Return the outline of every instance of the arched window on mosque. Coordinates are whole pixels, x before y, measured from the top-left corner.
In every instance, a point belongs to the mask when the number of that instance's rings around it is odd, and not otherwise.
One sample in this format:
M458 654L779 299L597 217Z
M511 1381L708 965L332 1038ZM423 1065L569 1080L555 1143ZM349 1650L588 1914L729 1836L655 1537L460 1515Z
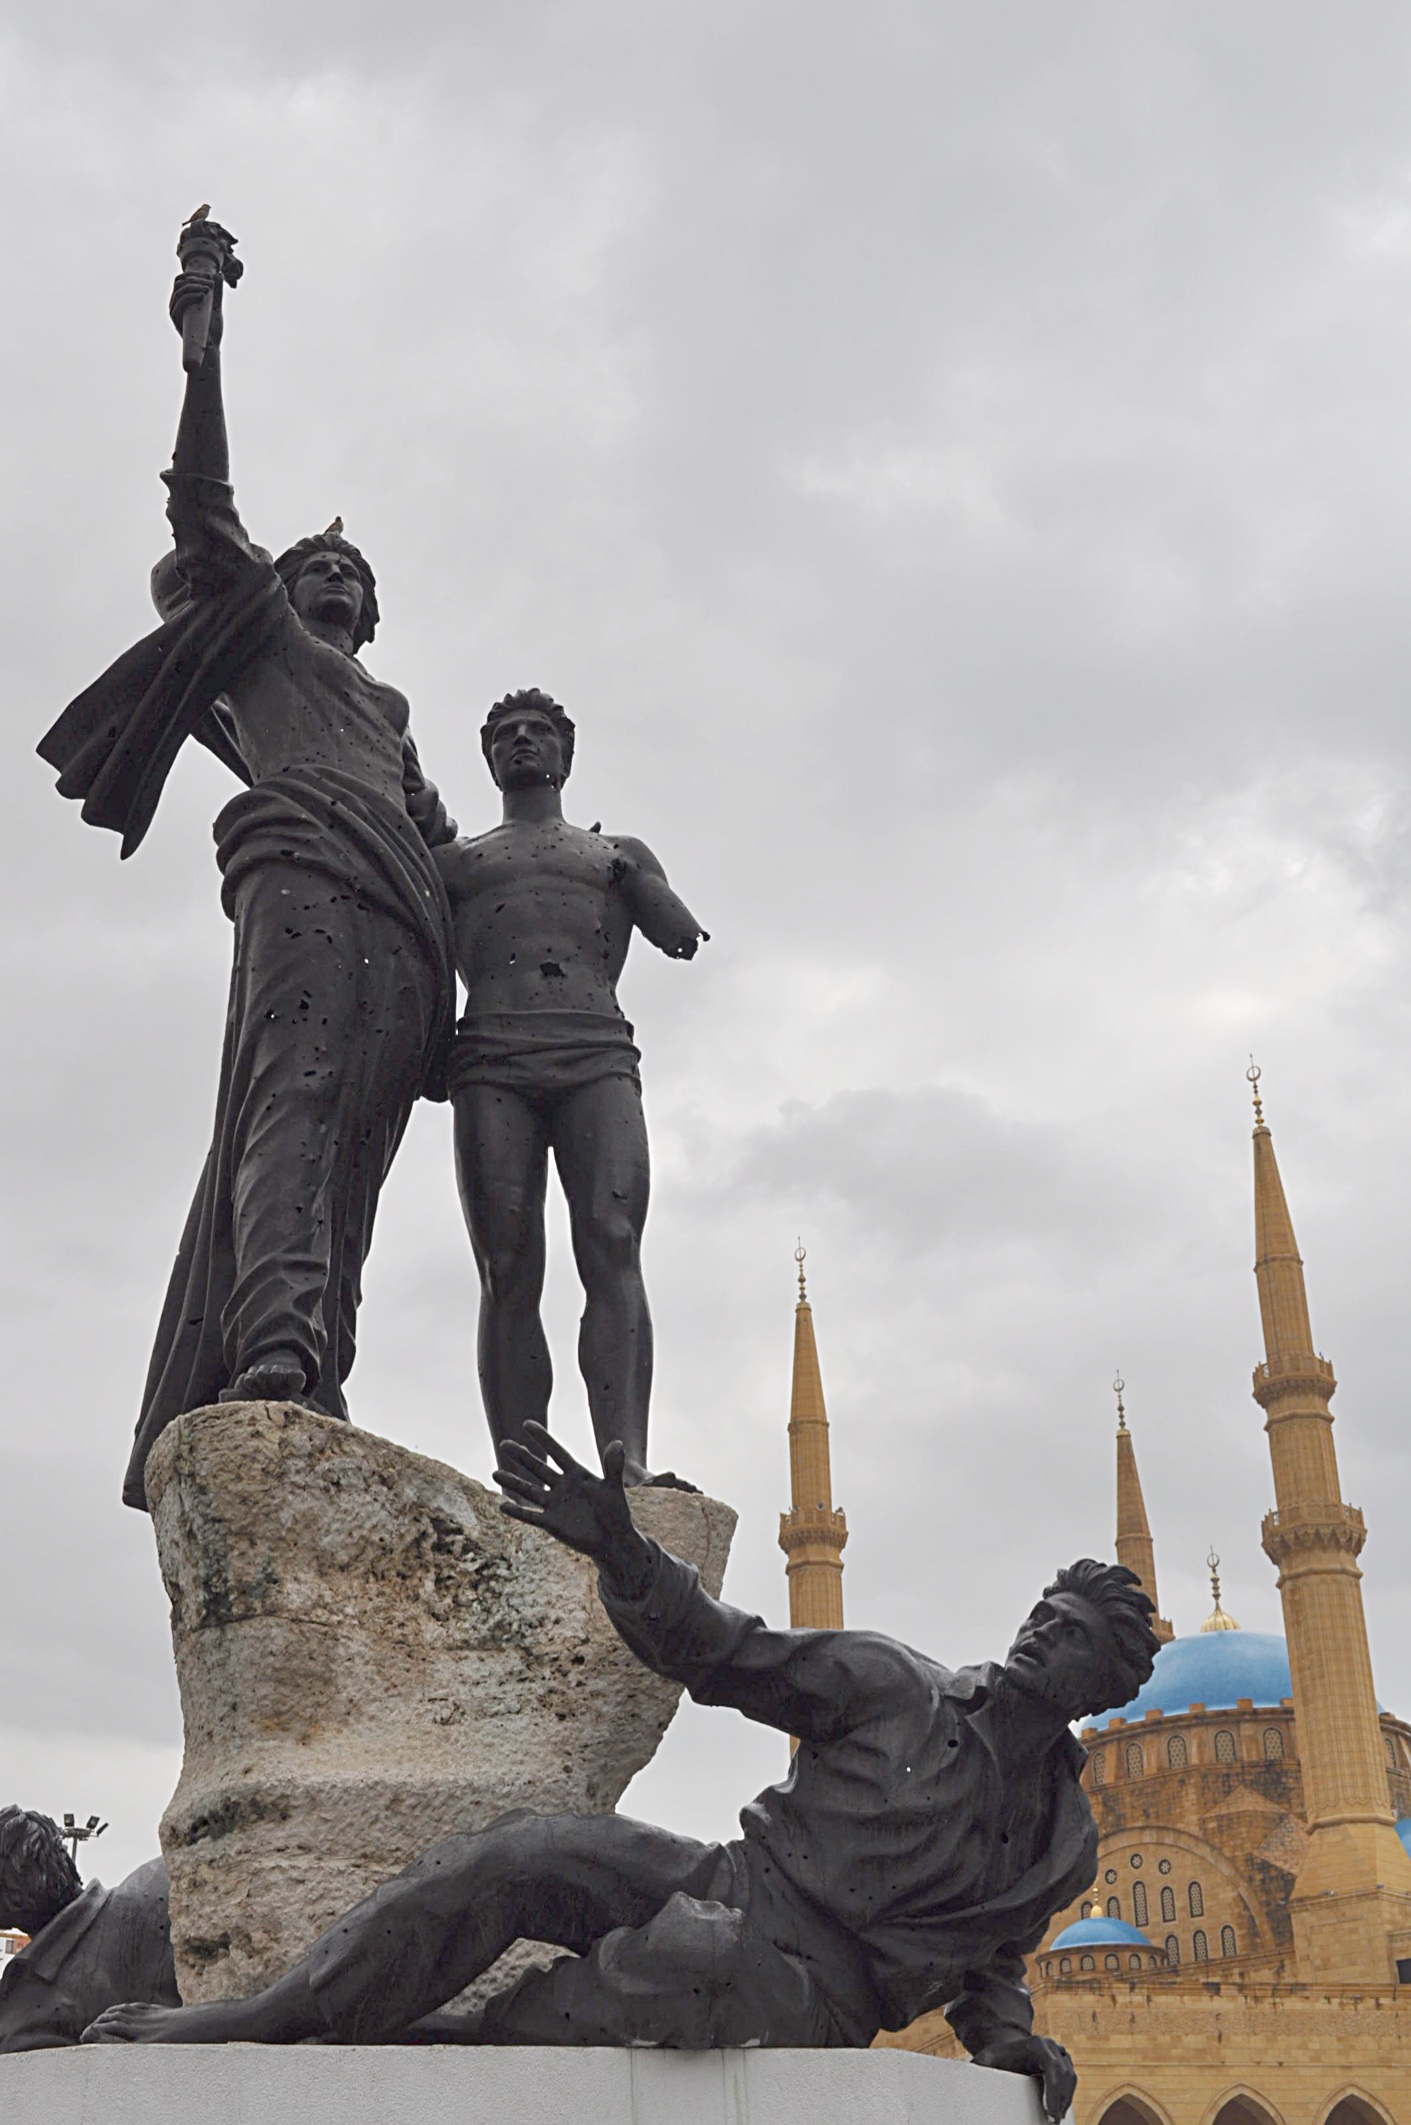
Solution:
M1108 1917L1120 1920L1121 1916L1121 1910L1120 1899L1114 1895L1107 1899L1106 1911Z
M1080 1958L1080 1971L1091 1971L1095 1969L1095 1961L1093 1955L1084 1953Z
M1237 1947L1235 1931L1232 1926L1226 1925L1221 1928L1220 1943L1222 1957L1234 1957L1237 1953Z
M1233 1764L1236 1760L1236 1747L1234 1733L1229 1730L1218 1730L1215 1737L1215 1761L1221 1764Z
M1174 1892L1170 1886L1164 1886L1161 1891L1161 1915L1163 1922L1170 1923L1174 1922L1176 1917L1176 1908Z
M1126 1775L1129 1779L1140 1778L1144 1775L1144 1756L1141 1742L1133 1741L1127 1744L1125 1752L1125 1765Z
M1071 1974L1072 1968L1072 1961L1071 1957L1065 1956L1060 1959L1060 1974L1064 1975Z
M1205 1962L1209 1960L1208 1942L1205 1932L1198 1928L1193 1935L1193 1959L1198 1962Z
M1284 1740L1282 1730L1276 1726L1264 1729L1262 1740L1262 1750L1265 1761L1280 1761L1284 1755Z
M1274 2125L1269 2112L1242 2096L1236 2096L1223 2105L1214 2121L1214 2125Z
M1092 1759L1092 1782L1096 1787L1105 1783L1106 1773L1106 1752L1097 1752Z
M1188 1904L1189 1912L1192 1917L1200 1917L1204 1915L1203 1894L1201 1884L1197 1881L1192 1881L1188 1888Z
M1168 1738L1167 1745L1168 1767L1173 1768L1185 1768L1188 1763L1187 1741L1184 1735L1176 1734Z
M1120 1969L1120 1957L1114 1953L1110 1953L1105 1956L1104 1961L1105 1966L1108 1970L1115 1971Z
M1139 1880L1134 1884L1133 1896L1134 1922L1138 1928L1145 1928L1149 1922L1147 1888L1143 1881Z
M1398 1769L1396 1751L1393 1737L1389 1734L1384 1734L1384 1746L1390 1768L1394 1770Z
M1167 1935L1165 1942L1165 1949L1168 1961L1172 1967L1179 1967L1180 1959L1179 1941L1176 1935Z
M1325 2125L1383 2125L1384 2112L1373 2108L1371 2103L1354 2093L1342 2096L1325 2121Z

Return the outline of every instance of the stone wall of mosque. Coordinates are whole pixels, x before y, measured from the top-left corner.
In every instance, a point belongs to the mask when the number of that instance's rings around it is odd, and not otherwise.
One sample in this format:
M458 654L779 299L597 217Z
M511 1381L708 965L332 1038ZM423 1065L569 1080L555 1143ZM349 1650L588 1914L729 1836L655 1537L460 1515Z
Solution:
M1101 1975L1035 1988L1035 2027L1068 2047L1080 2072L1072 2125L1404 2125L1411 2116L1411 1989L1372 1991L1204 1978L1190 1970L1158 1978ZM963 2056L942 2017L936 2014L879 2043L915 2048L942 2057Z

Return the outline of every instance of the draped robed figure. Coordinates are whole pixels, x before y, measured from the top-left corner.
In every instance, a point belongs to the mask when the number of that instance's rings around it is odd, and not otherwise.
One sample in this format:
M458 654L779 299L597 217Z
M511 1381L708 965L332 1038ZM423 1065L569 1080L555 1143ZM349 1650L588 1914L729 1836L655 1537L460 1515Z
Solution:
M381 1187L418 1096L440 1096L455 1004L449 904L430 852L457 832L416 757L404 695L369 675L358 655L378 623L374 574L338 523L274 559L249 540L234 507L221 387L222 281L183 270L170 301L174 324L210 304L205 356L189 373L173 465L165 475L175 550L152 574L163 623L72 702L38 746L87 821L120 832L124 857L141 843L180 744L193 737L219 756L244 785L214 821L223 906L234 927L234 956L212 1142L181 1239L153 1349L123 1497L145 1510L145 1461L159 1433L181 1412L221 1399L296 1399L345 1418L344 1385L353 1362L362 1273Z

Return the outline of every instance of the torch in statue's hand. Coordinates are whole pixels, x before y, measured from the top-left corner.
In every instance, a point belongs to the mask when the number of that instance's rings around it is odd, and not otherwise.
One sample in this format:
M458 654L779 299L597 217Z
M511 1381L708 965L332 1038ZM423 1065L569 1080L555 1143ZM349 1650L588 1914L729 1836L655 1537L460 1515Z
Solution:
M221 330L221 285L235 286L243 271L243 263L233 256L236 238L219 224L209 219L209 209L202 205L183 226L176 250L182 269L175 282L168 310L183 339L183 368L189 374L201 369L208 345L219 345Z

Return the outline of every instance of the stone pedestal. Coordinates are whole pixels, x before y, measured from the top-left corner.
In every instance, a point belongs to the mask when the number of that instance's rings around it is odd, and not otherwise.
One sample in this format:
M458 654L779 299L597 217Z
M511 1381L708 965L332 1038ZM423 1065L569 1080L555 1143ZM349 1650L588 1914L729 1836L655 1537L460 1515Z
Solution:
M0 2058L0 2106L8 2116L47 2125L240 2125L290 2119L306 2125L576 2125L885 2125L1044 2125L1036 2083L1024 2077L899 2051L739 2051L688 2053L645 2050L429 2050L228 2047L85 2048Z
M167 1592L186 1733L182 1775L162 1823L179 1985L187 2001L246 1995L280 1976L330 1922L445 1833L481 1827L508 1809L607 1813L659 1746L680 1692L647 1672L616 1638L597 1599L595 1568L543 1534L505 1518L495 1493L447 1466L291 1404L245 1403L198 1410L178 1420L159 1441L148 1468L148 1492ZM699 1567L706 1586L719 1592L736 1517L729 1507L692 1493L638 1490L631 1500L638 1525Z

